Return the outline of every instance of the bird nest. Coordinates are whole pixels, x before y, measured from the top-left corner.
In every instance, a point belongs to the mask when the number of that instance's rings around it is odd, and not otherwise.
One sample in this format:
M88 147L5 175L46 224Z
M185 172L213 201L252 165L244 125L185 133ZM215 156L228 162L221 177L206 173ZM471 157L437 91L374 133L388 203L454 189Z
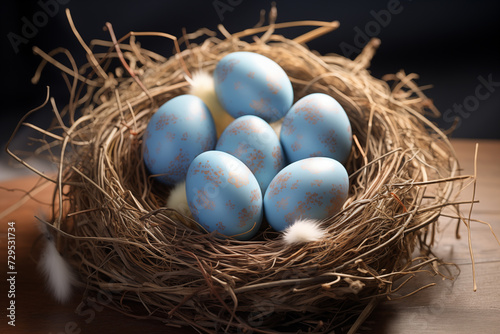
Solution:
M87 294L97 295L105 290L107 305L131 316L160 320L171 326L191 326L201 332L213 333L220 332L266 333L299 331L321 333L348 327L353 333L380 300L390 298L403 278L421 271L437 272L439 260L431 252L437 220L444 207L455 205L451 198L455 184L465 177L458 175L458 164L448 138L424 116L437 111L415 82L416 75L400 72L377 80L366 70L380 41L373 39L353 61L337 54L320 55L305 47L306 42L336 28L339 23L311 21L269 24L230 34L220 25L218 34L205 29L178 39L164 33L131 33L117 40L109 23L110 41L94 40L88 46L81 38L68 15L71 26L86 52L88 63L78 68L67 50L60 48L48 54L34 48L44 59L35 76L36 82L47 61L62 70L70 91L69 103L59 112L53 100L54 124L45 130L23 122L41 132L45 140L44 148L58 159L58 177L43 176L56 184L53 205L53 216L48 223L57 237L59 250L69 260ZM174 97L188 92L191 73L201 70L211 73L219 59L233 51L250 51L264 55L278 63L289 74L296 100L308 94L319 92L333 96L344 108L351 122L354 143L346 168L349 174L349 196L341 211L321 223L327 233L322 240L296 245L286 245L281 234L265 228L251 241L222 239L202 231L192 219L166 206L170 189L154 181L144 167L141 149L144 132L150 118L160 105ZM137 40L144 35L170 38L176 47L169 59L142 48ZM282 28L305 25L317 27L293 40L275 33ZM62 52L69 66L56 59Z

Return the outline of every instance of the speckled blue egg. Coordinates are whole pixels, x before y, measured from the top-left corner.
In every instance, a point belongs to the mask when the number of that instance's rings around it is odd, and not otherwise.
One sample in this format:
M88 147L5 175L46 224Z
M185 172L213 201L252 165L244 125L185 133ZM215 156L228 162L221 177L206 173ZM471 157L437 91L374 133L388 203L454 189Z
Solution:
M328 95L321 93L313 93L302 98L294 104L284 118L280 134L280 138L287 160L289 163L310 157L327 157L335 159L342 163L346 162L351 151L352 141L352 135L350 122L343 108L335 99Z
M270 125L262 119L256 116L249 115L236 118L224 131L217 142L216 149L231 154L240 160L249 168L256 178L263 193L273 178L285 165L285 161L281 145L277 135Z
M213 74L216 94L223 108L235 118L245 115L253 115L258 116L268 122L273 122L282 118L293 104L293 91L291 83L285 71L274 61L260 54L249 52L235 52L227 55L219 61Z
M186 192L188 205L194 219L209 232L216 231L225 236L234 238L238 240L247 240L253 237L258 231L263 218L262 194L258 182L248 167L232 155L221 151L207 151L196 157L189 167L186 179Z
M171 99L161 106L153 115L148 124L143 136L143 156L145 164L151 174L156 175L156 179L165 184L172 185L184 180L189 166L193 159L202 152L214 149L216 142L216 132L213 118L209 110L201 99L193 95L181 95Z
M321 157L314 157L297 161L287 166L275 176L265 193L264 200L265 216L272 228L278 231L282 231L299 218L324 219L329 217L340 211L348 195L348 175L343 165L334 159Z

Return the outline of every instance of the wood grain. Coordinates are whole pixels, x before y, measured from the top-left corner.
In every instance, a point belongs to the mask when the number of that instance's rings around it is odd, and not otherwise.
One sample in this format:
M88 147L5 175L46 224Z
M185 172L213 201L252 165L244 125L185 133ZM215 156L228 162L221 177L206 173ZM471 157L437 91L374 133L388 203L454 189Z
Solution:
M500 246L486 225L472 223L472 241L475 259L478 290L473 293L471 261L468 249L466 229L461 229L462 239L456 240L454 232L456 221L442 217L440 221L440 231L435 248L436 254L445 260L456 263L462 273L453 281L421 275L401 291L401 295L408 293L420 283L438 283L434 287L424 290L409 298L384 302L375 310L362 327L361 333L498 333L500 326L500 283L497 278L500 273ZM166 326L159 322L133 319L114 311L94 304L75 293L71 301L64 305L56 303L46 290L43 279L36 268L36 241L39 234L34 216L43 213L48 207L36 201L49 202L52 190L48 188L26 202L23 206L0 219L0 315L0 333L113 333L117 332L132 333L136 332L184 334L195 332L188 328L179 329ZM480 140L479 144L477 189L476 198L481 202L474 205L473 218L489 222L500 237L500 141ZM7 224L10 220L16 222L16 327L7 326L8 289L7 280ZM30 189L38 180L34 177L29 177L0 183L0 212L21 200L24 194L21 190L12 191L7 189ZM473 174L475 140L454 140L453 144L460 160L463 174ZM462 192L461 198L470 199L473 190L469 187ZM464 206L464 212L468 212L468 207Z
M413 283L438 283L434 287L424 290L410 298L382 303L374 312L365 323L363 333L500 333L500 282L498 278L500 271L500 246L487 226L477 223L472 223L472 243L476 266L475 271L478 289L474 292L473 287L471 259L468 248L466 228L461 228L461 239L457 240L454 231L457 221L445 218L440 218L440 232L435 249L436 255L447 261L457 264L460 269L460 275L453 281L444 281L437 277L421 276ZM481 201L474 205L472 218L489 222L500 238L500 142L481 140L479 144L477 167L477 182L476 199ZM453 144L456 150L462 169L462 174L473 174L475 142L471 140L454 140ZM463 191L460 197L464 199L472 199L472 186ZM418 284L411 284L402 293L411 291ZM463 206L464 213L468 213L469 207Z

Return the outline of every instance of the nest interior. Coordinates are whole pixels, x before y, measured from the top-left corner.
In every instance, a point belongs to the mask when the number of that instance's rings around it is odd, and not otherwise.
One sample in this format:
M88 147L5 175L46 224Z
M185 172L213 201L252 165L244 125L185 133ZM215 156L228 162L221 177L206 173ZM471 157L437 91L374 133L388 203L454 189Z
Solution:
M280 24L269 24L231 35L221 27L219 36L205 29L183 37L184 49L167 58L142 48L136 39L142 34L132 33L117 42L109 25L112 41L93 41L86 47L88 63L78 68L66 50L60 48L49 54L34 48L45 59L35 77L35 82L47 61L63 70L70 93L69 104L59 112L52 101L55 116L53 127L42 131L46 150L52 152L60 170L56 178L44 176L57 184L50 225L58 237L58 246L77 272L82 286L89 295L107 291L110 297L106 305L134 317L158 319L169 325L191 326L202 332L261 332L294 331L327 332L348 326L354 331L377 302L394 293L398 279L424 269L433 272L437 261L431 250L437 220L443 207L449 205L455 182L459 180L458 165L447 137L424 116L437 111L414 81L416 75L401 72L376 80L367 70L379 40L373 39L354 61L335 54L319 55L304 46L307 34L292 40L275 33ZM190 219L165 206L169 189L154 182L145 169L141 156L142 135L151 116L160 105L175 96L186 93L190 87L185 77L199 70L211 72L220 58L233 51L250 51L262 54L276 61L287 73L293 85L296 100L312 92L326 93L339 101L349 116L355 141L347 167L350 183L349 197L341 212L324 221L328 236L321 241L287 247L279 234L266 229L253 241L223 240L198 230ZM308 22L324 30L334 30L331 22ZM165 33L142 33L151 36L173 38Z

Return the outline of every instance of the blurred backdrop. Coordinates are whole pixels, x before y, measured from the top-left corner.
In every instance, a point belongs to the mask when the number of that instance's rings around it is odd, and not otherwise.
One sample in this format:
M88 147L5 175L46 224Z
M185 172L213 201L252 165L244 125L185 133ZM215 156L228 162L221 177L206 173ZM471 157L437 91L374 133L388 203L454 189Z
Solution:
M444 129L450 128L456 118L459 122L451 137L486 138L500 138L500 58L497 51L500 44L500 1L442 1L380 0L350 1L288 0L277 2L278 22L309 19L330 21L340 20L340 28L308 44L310 48L322 53L337 53L353 59L371 36L380 38L382 43L370 67L373 76L380 78L387 73L394 73L402 69L419 74L418 85L434 85L427 93L443 115L433 120ZM2 150L15 125L27 111L43 102L46 92L45 86L49 85L61 108L68 97L67 89L58 70L50 66L44 70L41 82L36 85L31 84L31 79L41 59L32 52L33 45L47 52L61 46L70 50L80 66L84 61L84 52L71 31L65 13L65 7L70 9L77 28L86 43L93 39L109 39L109 34L102 29L107 20L112 23L117 36L122 36L129 31L162 31L181 37L183 27L190 33L203 26L215 31L221 22L230 33L254 26L259 19L261 9L271 9L271 1L239 0L204 0L168 1L152 0L111 2L91 0L41 0L36 1L8 1L2 3L2 97L0 139ZM164 39L147 37L139 39L142 45L168 57L172 54L173 44ZM312 28L280 29L281 34L293 38ZM44 112L36 121L42 124L49 121L50 113ZM28 135L17 138L22 143Z

